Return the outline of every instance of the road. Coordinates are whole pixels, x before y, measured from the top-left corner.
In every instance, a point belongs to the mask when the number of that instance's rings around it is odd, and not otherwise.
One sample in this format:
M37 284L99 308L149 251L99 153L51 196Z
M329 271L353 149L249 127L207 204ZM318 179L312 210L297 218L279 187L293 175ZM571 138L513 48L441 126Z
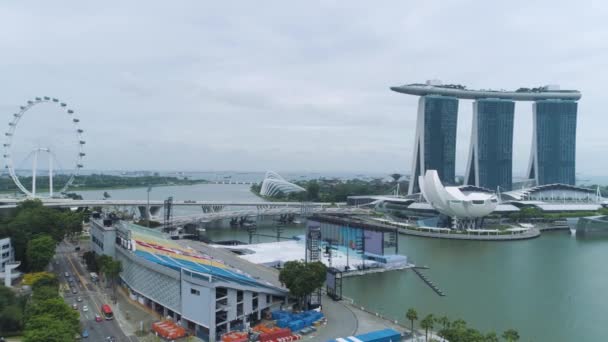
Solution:
M118 342L132 342L138 340L133 336L130 340L121 330L116 320L104 320L100 322L95 322L95 314L99 315L103 317L101 310L103 304L112 304L107 302L107 297L104 293L105 289L91 282L89 273L81 262L74 245L68 242L63 242L58 246L53 266L54 270L57 274L60 281L60 290L67 304L72 305L77 304L80 315L80 319L83 329L87 329L89 333L88 341L103 341L109 336L114 336ZM64 276L67 271L75 281L77 293L73 294L69 286L68 279ZM88 308L88 311L82 311L85 304ZM78 297L82 298L81 302L76 301Z

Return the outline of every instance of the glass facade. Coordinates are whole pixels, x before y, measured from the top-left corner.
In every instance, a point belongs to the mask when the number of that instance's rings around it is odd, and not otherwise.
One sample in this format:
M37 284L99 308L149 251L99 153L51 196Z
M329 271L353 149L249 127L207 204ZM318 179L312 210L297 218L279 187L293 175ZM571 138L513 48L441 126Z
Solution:
M424 144L424 170L437 170L440 180L446 185L455 184L455 154L458 112L458 99L452 97L438 96L425 96L424 119L424 142L420 142Z
M566 100L543 100L535 102L534 107L536 158L533 171L539 185L559 183L573 185L575 184L575 160L576 138L577 106L577 102Z
M474 158L477 158L477 170L479 179L478 186L494 190L500 185L501 191L506 191L511 190L512 182L512 157L514 114L515 103L513 101L494 99L480 99L473 104L475 105L477 132L477 143Z

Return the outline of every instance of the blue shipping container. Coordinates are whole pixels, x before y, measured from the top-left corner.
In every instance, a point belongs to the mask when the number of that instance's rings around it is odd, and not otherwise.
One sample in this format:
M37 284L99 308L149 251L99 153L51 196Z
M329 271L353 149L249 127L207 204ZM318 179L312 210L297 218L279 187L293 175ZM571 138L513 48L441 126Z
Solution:
M355 336L358 339L364 342L397 342L401 341L401 337L400 333L392 329L384 329L382 330L374 331L372 332Z

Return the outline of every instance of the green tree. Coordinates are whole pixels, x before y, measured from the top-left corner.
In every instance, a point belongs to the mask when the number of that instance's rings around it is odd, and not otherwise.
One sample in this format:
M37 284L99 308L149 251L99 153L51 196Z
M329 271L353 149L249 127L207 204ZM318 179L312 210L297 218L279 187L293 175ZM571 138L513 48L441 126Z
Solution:
M32 317L27 323L25 332L23 338L23 342L58 342L73 341L75 334L79 333L79 329L75 330L69 323L61 319L59 319L51 315L39 315L41 316Z
M490 332L485 335L484 342L499 342L499 339L496 333L494 332Z
M0 332L16 332L22 330L23 318L23 310L17 305L14 304L9 306L4 307L0 312Z
M11 332L16 332L21 331L23 322L23 304L25 297L18 297L10 288L0 285L0 333Z
M446 316L440 316L442 317L435 318L435 322L441 325L444 330L450 325L450 321L448 317Z
M45 268L53 257L55 253L56 243L51 236L45 234L37 237L28 242L26 251L27 255L27 262L31 270L36 271L41 271L45 269Z
M418 320L418 315L416 310L410 307L406 313L406 318L410 321L411 325L411 331L413 335L415 334L414 329L414 321Z
M327 269L325 265L320 262L305 263L300 261L287 261L281 270L279 275L279 279L289 290L291 295L297 298L301 308L305 306L303 304L305 298L323 285L325 281Z
M44 207L40 200L27 200L20 203L10 217L6 219L6 224L0 225L0 236L10 236L13 247L15 251L15 259L21 261L21 271L26 272L30 271L30 267L27 256L27 248L29 241L40 235L49 235L58 243L70 232L76 232L81 231L82 213L74 213L68 210L63 210Z
M87 251L83 253L83 258L87 267L88 270L92 272L97 272L98 270L98 265L97 265L95 252L91 251Z
M122 270L122 265L120 261L118 260L110 260L106 266L105 269L105 273L107 276L111 281L111 285L113 289L115 296L116 288L116 281L119 275Z
M428 341L428 334L429 330L433 331L432 330L434 326L434 318L432 314L429 314L423 318L420 324L421 326L425 331L425 340Z
M35 290L32 295L32 299L35 301L41 301L49 299L58 298L59 296L57 287L49 286L42 286L35 289Z
M518 340L519 340L520 337L518 332L516 330L512 329L507 329L509 330L504 331L502 335L502 337L506 340L510 342L514 342Z
M79 313L70 308L60 297L37 301L32 301L28 306L26 310L26 320L27 318L26 331L30 322L38 317L47 316L54 318L56 320L66 323L71 330L75 333L79 331L80 327L79 322Z
M319 195L320 189L318 182L314 181L309 181L306 187L307 197L308 195L308 200L312 201L316 201L319 199Z

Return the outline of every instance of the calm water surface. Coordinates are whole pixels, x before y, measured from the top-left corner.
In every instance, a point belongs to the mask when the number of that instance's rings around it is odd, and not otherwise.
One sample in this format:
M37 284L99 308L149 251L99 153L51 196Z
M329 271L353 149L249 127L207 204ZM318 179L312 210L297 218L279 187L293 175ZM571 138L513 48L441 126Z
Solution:
M440 298L411 271L391 272L347 279L344 284L344 295L354 299L358 304L378 311L387 316L402 320L407 308L417 308L420 317L430 313L447 316L453 319L462 318L472 326L482 330L501 332L512 327L519 331L523 341L607 341L608 327L605 323L608 310L608 271L604 265L608 257L608 239L584 239L572 237L567 232L547 232L537 239L515 242L482 242L439 240L405 236L399 237L400 251L410 257L415 264L430 266L425 272L448 296ZM231 200L256 201L260 199L249 192L248 186L236 185L201 185L190 186L159 187L152 190L149 198L161 200L171 196L179 200ZM230 239L248 241L248 234L240 229L221 228L207 232L213 240ZM117 199L146 199L146 188L110 190L110 195ZM257 232L267 235L277 235L271 220L264 225L260 225ZM300 227L286 227L283 236L301 235L304 229ZM103 191L80 191L85 198L97 199L102 197ZM262 236L254 238L254 242L272 241L277 239ZM198 208L182 210L200 212Z

